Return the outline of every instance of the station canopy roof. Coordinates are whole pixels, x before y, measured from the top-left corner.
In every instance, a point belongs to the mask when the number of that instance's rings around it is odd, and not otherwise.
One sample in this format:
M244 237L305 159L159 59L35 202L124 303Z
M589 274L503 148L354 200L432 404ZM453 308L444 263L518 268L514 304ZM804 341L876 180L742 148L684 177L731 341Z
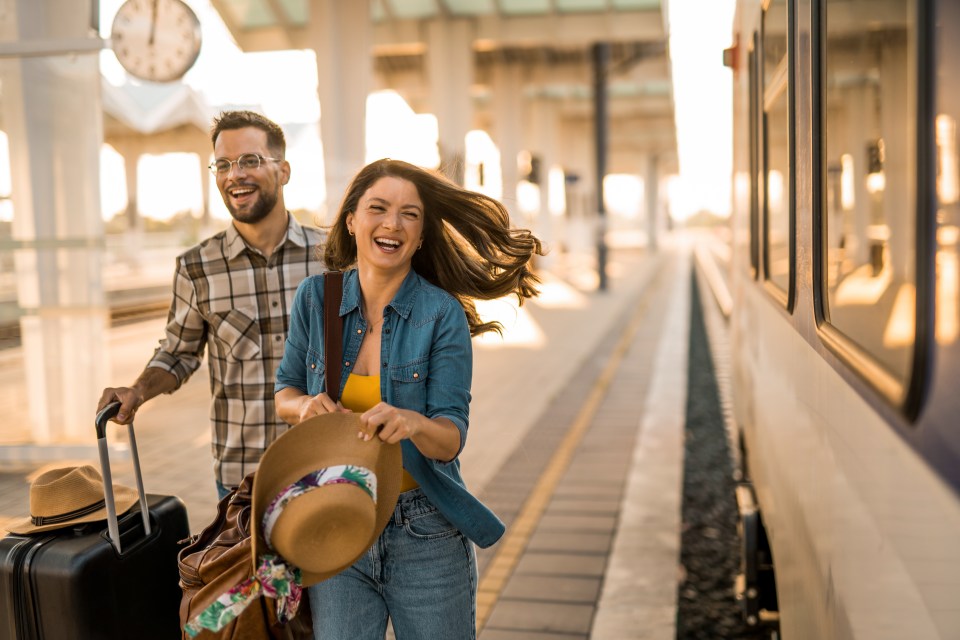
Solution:
M474 100L480 112L489 101L490 70L498 64L523 64L527 69L524 95L557 100L567 118L590 119L592 111L592 44L601 42L610 43L610 63L608 77L611 152L656 153L669 165L676 162L676 140L667 38L666 1L657 0L340 0L345 2L370 1L374 68L380 79L379 85L397 89L402 94L425 75L427 46L425 23L438 20L468 20L472 23L475 66ZM310 34L311 0L211 0L239 47L246 52L314 48Z

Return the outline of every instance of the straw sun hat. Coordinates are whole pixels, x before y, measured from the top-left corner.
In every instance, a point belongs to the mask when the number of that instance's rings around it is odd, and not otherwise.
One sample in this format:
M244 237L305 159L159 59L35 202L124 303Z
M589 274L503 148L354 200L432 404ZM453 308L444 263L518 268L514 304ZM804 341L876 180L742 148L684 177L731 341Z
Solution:
M356 413L328 413L306 420L281 435L263 454L254 479L252 503L254 566L258 565L262 555L273 550L287 562L300 569L302 585L306 587L330 577L349 567L373 545L392 515L400 492L402 465L400 445L385 444L375 437L368 441L357 438L362 426ZM316 490L298 491L292 488L322 468L331 471ZM372 477L375 499L355 477L368 471ZM265 514L273 529L263 522ZM284 501L283 493L292 497Z
M29 497L31 517L11 523L8 527L9 531L16 534L34 534L72 526L78 524L107 519L103 478L99 471L90 465L51 469L43 473L31 483ZM138 502L138 495L134 489L114 484L116 512L120 515Z

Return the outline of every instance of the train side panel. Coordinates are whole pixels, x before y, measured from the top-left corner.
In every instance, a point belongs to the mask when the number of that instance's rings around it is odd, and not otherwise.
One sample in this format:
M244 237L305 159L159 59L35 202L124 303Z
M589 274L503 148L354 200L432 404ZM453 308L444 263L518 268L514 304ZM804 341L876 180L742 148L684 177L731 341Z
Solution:
M937 342L931 346L924 381L927 387L919 414L911 418L837 354L818 327L813 297L818 287L813 262L818 257L814 217L819 211L817 185L822 183L812 127L818 107L811 62L813 13L825 5L805 0L788 3L793 15L792 139L795 286L792 301L770 293L762 245L752 248L765 223L752 200L766 186L754 176L763 171L763 155L751 151L758 119L750 104L763 104L763 96L750 86L751 48L762 39L763 5L757 0L739 0L734 39L738 49L734 77L734 158L731 280L734 300L731 327L733 409L743 444L746 473L758 501L773 554L782 638L787 639L960 639L960 571L960 429L958 419L960 355L955 334L945 340L943 309L938 310ZM906 6L920 16L938 15L937 43L946 49L960 47L960 10L943 4L887 3ZM959 75L945 72L942 51L938 111L957 117ZM958 274L955 246L936 246L937 287L947 287ZM919 218L918 251L923 251L923 218ZM955 306L946 313L957 316L955 290L946 299ZM929 300L943 307L943 290ZM944 207L941 202L938 215L943 230ZM939 235L949 237L955 226Z

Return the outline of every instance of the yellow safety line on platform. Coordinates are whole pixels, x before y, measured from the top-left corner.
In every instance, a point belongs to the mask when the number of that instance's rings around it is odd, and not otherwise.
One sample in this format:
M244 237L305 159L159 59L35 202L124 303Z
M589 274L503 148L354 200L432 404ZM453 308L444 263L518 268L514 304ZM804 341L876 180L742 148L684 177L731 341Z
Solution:
M497 551L487 568L478 586L477 603L477 630L482 629L520 559L549 502L599 407L602 400L644 317L647 297L645 296L608 362L563 440L557 448L521 510L499 543Z

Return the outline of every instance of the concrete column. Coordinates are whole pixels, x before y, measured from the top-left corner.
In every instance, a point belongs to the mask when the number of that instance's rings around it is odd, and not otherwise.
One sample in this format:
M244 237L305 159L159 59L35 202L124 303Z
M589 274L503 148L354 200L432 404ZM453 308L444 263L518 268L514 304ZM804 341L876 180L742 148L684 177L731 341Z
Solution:
M540 191L540 205L534 230L545 246L552 249L554 244L553 216L550 210L550 170L557 162L557 127L556 108L552 100L542 97L534 102L532 112L532 128L535 140L533 147L541 160ZM556 252L551 251L539 260L539 264L545 268L552 266Z
M365 135L366 101L373 82L371 25L368 2L343 2L339 0L310 0L309 40L313 45L317 55L318 77L318 91L321 110L321 137L323 146L326 193L326 211L319 216L326 222L332 222L351 179L365 164ZM301 167L296 170L310 172L318 169L309 167Z
M138 206L138 165L140 153L133 150L131 145L125 145L123 157L125 170L125 179L127 194L127 206L126 210L128 230L133 232L142 227Z
M658 248L659 210L659 157L655 154L648 154L646 162L644 181L644 194L648 241L648 249L655 252Z
M206 237L210 234L204 232L212 228L211 214L209 201L210 197L210 179L211 175L208 167L210 163L210 147L203 147L196 150L198 159L200 180L202 197L201 232L201 237Z
M31 434L34 445L73 442L94 444L92 425L97 400L106 380L105 333L108 318L101 273L104 239L100 202L100 150L103 139L99 55L95 52L66 55L11 58L0 61L3 120L9 138L14 212L13 237L18 246L14 256L17 279L24 364L26 370ZM93 38L90 2L73 0L10 0L0 12L0 37L9 42Z
M473 108L470 91L473 81L474 65L472 44L473 40L472 24L466 20L437 19L427 23L427 72L433 112L438 120L441 169L449 178L462 185L464 181L465 153L465 137L473 124Z
M519 66L501 62L493 72L493 108L494 132L492 137L500 152L503 190L502 202L510 212L513 220L521 220L517 200L517 189L519 178L517 159L523 137L523 103L521 73Z

